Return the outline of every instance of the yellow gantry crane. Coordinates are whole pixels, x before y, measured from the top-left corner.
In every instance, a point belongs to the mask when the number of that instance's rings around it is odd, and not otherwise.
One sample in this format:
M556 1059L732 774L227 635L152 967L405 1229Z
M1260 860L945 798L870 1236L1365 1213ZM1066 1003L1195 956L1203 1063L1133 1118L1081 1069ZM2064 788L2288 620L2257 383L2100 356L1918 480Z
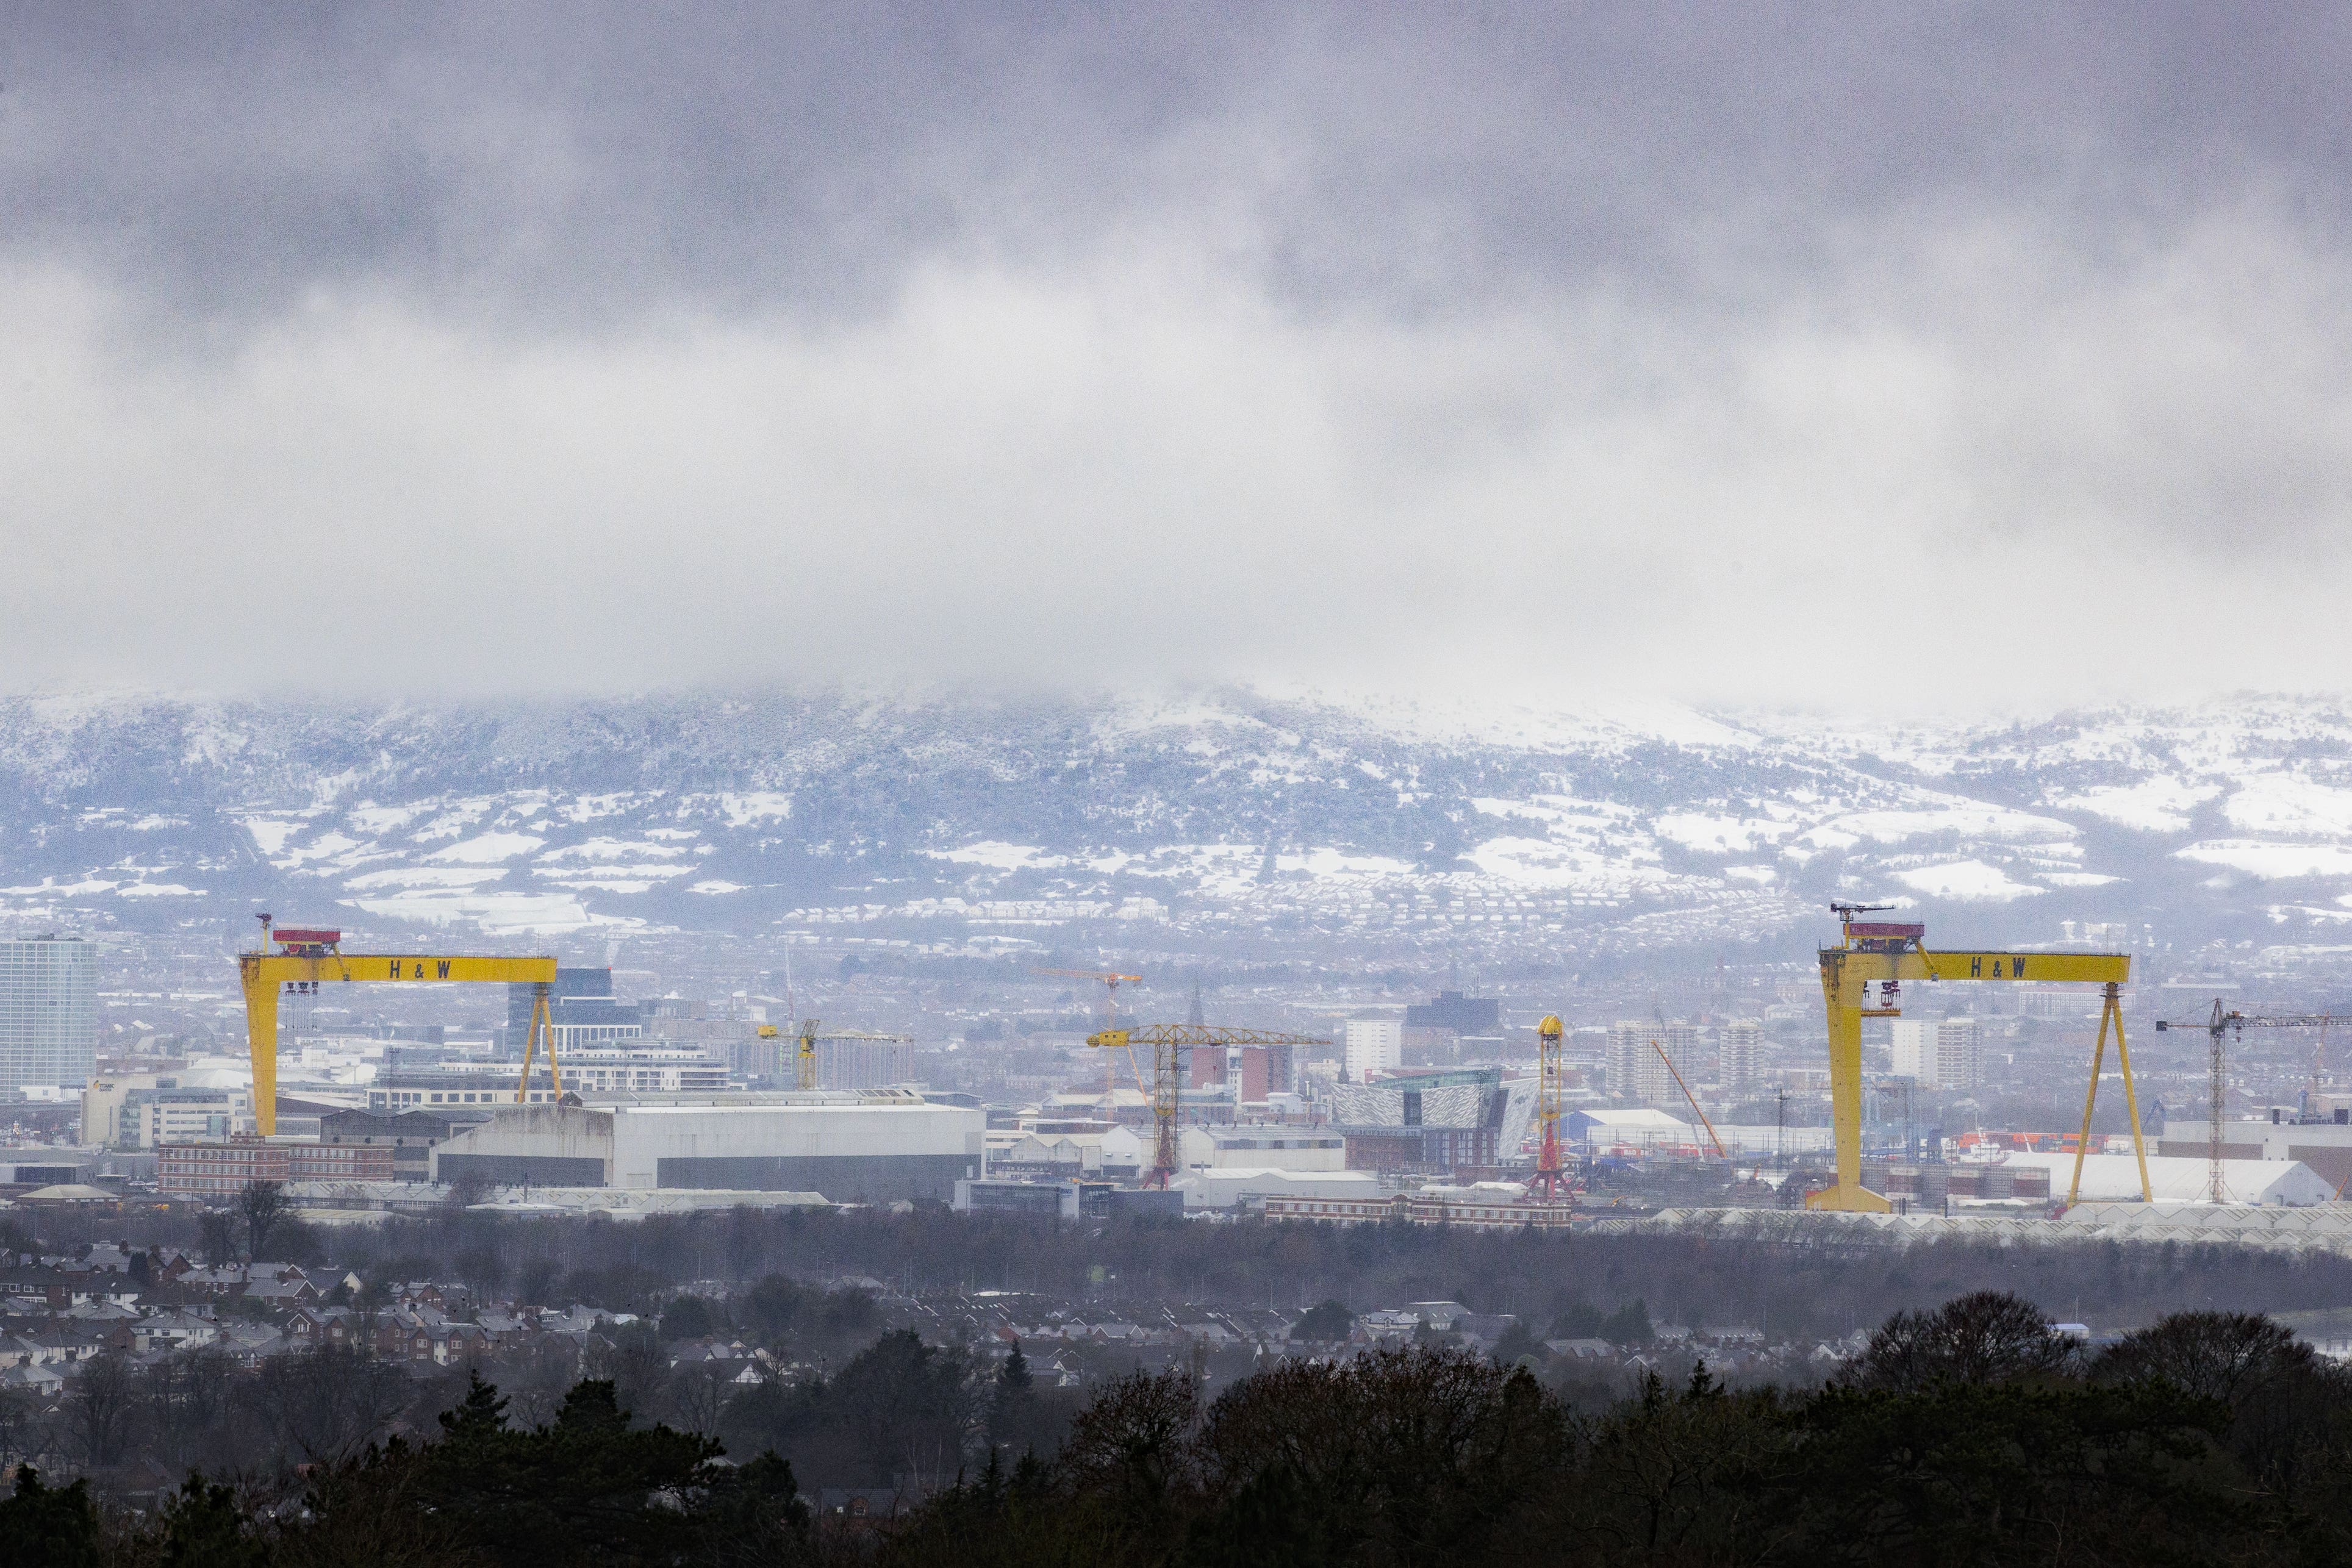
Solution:
M2139 1168L2143 1200L2152 1199L2118 992L2129 975L2128 955L1927 950L1924 946L1924 925L1863 920L1857 917L1889 906L1836 903L1830 906L1842 921L1843 945L1821 949L1819 956L1827 1019L1837 1172L1834 1185L1807 1196L1808 1208L1885 1213L1892 1208L1886 1197L1864 1186L1861 1178L1861 1021L1865 1017L1899 1017L1901 982L1919 980L2101 984L2105 998L2069 1202L2076 1201L2109 1029L2114 1031Z
M341 953L340 931L313 928L273 928L271 915L260 913L260 947L238 955L240 980L246 1003L257 1130L265 1136L274 1134L278 1011L280 994L299 988L299 994L312 994L324 983L523 983L536 986L533 1016L516 1094L517 1103L525 1103L535 1051L543 1038L555 1093L562 1092L549 1004L558 966L553 956L507 957L475 956L369 955Z
M1155 1124L1155 1161L1148 1184L1164 1189L1178 1168L1175 1129L1181 1094L1181 1053L1195 1047L1328 1045L1328 1038L1280 1032L1198 1025L1161 1024L1132 1029L1111 1029L1089 1036L1087 1044L1095 1049L1127 1051L1138 1043L1152 1048L1155 1065L1152 1097Z

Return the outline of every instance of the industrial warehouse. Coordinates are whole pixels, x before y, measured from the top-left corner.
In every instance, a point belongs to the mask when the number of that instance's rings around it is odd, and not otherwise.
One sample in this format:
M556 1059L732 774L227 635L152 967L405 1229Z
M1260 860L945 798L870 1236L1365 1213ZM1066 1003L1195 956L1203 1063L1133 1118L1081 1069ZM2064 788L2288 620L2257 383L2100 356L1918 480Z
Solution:
M431 1153L434 1181L562 1187L817 1192L836 1202L947 1202L958 1183L982 1175L986 1119L981 1111L929 1103L911 1092L882 1091L814 1098L743 1095L593 1107L573 1103L500 1108L490 1120L456 1134Z

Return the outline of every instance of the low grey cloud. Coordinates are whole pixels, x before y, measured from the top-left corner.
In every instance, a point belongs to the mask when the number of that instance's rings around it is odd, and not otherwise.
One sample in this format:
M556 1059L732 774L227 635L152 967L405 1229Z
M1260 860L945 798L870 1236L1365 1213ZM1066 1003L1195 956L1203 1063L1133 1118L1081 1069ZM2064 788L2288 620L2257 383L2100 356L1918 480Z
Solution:
M0 44L0 526L16 568L0 591L0 653L20 679L500 691L853 677L1063 684L1229 678L1557 694L1606 685L1729 700L1992 703L2341 682L2352 418L2344 137L2333 100L2352 42L2333 9L1748 7L751 8L358 6L16 7ZM2201 636L2217 599L2260 609Z

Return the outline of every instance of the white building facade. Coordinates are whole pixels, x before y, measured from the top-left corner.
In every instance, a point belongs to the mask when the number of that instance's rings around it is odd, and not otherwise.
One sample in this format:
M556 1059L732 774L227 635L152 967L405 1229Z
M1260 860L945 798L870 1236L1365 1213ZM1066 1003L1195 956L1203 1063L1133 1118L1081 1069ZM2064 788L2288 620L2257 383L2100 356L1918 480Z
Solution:
M1349 1080L1361 1083L1370 1075L1393 1071L1402 1065L1402 1023L1399 1018L1349 1019L1346 1021L1344 1040L1344 1066Z
M1981 1077L1981 1034L1976 1019L1964 1015L1937 1019L1897 1019L1891 1023L1891 1071L1898 1077L1911 1077L1924 1088L1961 1091L1976 1088Z
M45 937L0 941L0 1090L38 1086L85 1087L93 1076L98 1030L96 945L76 937Z
M1717 1076L1710 1030L1683 1021L1660 1024L1651 1020L1621 1020L1611 1028L1606 1085L1612 1096L1638 1104L1671 1108L1688 1103L1675 1079L1676 1073L1694 1090Z
M1720 1081L1729 1090L1745 1092L1755 1089L1761 1081L1763 1032L1761 1023L1754 1019L1735 1019L1724 1024L1719 1031Z

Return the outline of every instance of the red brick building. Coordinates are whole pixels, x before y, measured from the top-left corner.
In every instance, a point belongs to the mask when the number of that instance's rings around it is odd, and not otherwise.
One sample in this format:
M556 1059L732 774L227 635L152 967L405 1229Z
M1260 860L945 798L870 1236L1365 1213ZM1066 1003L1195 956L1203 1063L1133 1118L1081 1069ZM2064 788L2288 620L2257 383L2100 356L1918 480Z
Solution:
M164 1145L157 1149L159 1190L164 1197L220 1197L232 1196L252 1182L352 1181L393 1181L394 1149L385 1145L318 1144L238 1139L222 1143Z

